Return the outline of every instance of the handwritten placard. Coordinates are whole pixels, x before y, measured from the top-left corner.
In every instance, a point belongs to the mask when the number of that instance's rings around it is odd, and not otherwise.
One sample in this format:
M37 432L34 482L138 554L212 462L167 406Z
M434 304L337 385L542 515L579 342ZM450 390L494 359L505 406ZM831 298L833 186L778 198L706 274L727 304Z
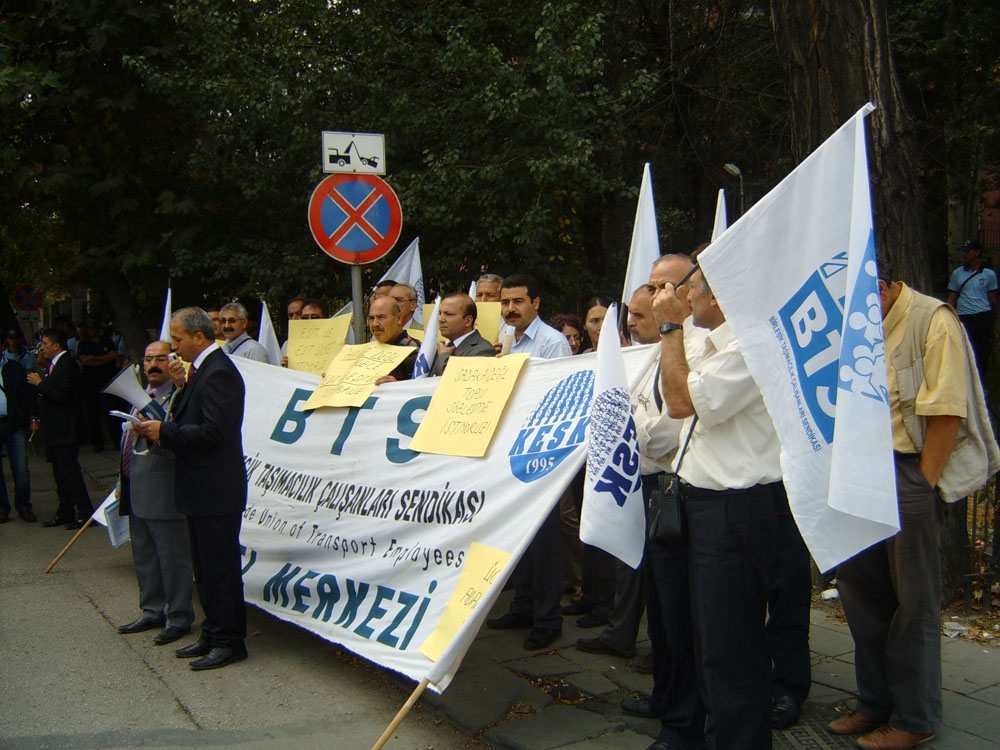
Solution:
M332 319L298 320L289 321L288 365L292 369L319 375L326 371L326 367L344 346L351 319L351 315L343 315Z
M500 358L468 357L451 357L424 417L409 446L413 450L444 455L478 457L485 455L520 372L528 358L528 354L514 354Z
M391 372L398 364L415 351L413 347L388 345L375 341L360 345L345 345L338 354L327 366L326 375L303 406L307 410L323 407L361 407L374 390L378 378Z
M479 604L488 590L499 582L500 574L509 561L512 554L472 541L462 566L462 571L453 595L446 605L441 617L435 629L421 645L419 651L433 661L438 659Z

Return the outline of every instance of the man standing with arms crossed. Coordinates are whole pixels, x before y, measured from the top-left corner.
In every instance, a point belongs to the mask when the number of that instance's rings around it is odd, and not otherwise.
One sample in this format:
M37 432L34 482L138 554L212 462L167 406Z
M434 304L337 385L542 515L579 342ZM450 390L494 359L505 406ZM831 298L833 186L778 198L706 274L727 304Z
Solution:
M212 321L202 309L189 307L178 311L171 319L170 331L176 353L192 364L185 388L174 401L172 421L144 421L135 427L139 435L175 453L175 504L187 518L193 566L205 618L199 640L175 652L179 658L202 657L191 663L193 670L215 669L246 658L246 619L239 534L246 502L247 486L241 435L246 387L237 368L215 342ZM178 360L170 363L170 376L180 380L183 365Z

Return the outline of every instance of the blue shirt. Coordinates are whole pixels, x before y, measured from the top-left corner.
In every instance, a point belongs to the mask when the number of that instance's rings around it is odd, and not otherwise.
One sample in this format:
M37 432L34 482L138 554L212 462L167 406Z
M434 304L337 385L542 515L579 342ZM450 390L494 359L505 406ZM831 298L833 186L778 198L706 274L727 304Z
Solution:
M543 322L540 317L536 317L512 347L510 353L526 353L533 357L548 359L571 356L572 352L565 335ZM507 332L514 332L510 326L505 326Z
M948 291L957 293L961 287L956 304L956 309L959 315L971 315L990 311L989 293L997 290L998 286L996 274L992 269L981 267L978 272L968 271L964 265L955 269L951 276L948 286Z

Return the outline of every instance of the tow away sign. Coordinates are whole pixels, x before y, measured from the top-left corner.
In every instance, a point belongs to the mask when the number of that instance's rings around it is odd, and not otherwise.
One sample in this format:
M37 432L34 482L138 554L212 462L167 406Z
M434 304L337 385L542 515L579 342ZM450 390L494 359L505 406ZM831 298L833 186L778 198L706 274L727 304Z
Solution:
M322 159L323 171L327 173L345 173L386 175L384 148L384 134L377 134L322 131Z

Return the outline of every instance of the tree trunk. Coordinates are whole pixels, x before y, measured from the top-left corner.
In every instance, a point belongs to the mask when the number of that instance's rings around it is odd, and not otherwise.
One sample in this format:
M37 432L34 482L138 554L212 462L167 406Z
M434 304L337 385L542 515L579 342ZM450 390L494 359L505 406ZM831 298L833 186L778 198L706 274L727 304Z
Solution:
M930 276L913 124L902 97L889 45L884 0L771 0L771 16L777 48L783 59L790 98L792 150L797 161L801 161L869 100L878 107L868 119L869 157L876 242L880 261L891 263L892 275L923 291L930 291Z
M101 288L113 310L116 324L124 338L129 359L133 362L141 362L145 347L148 342L148 334L142 323L142 317L131 293L129 284L123 274L113 272L103 276L100 283Z

